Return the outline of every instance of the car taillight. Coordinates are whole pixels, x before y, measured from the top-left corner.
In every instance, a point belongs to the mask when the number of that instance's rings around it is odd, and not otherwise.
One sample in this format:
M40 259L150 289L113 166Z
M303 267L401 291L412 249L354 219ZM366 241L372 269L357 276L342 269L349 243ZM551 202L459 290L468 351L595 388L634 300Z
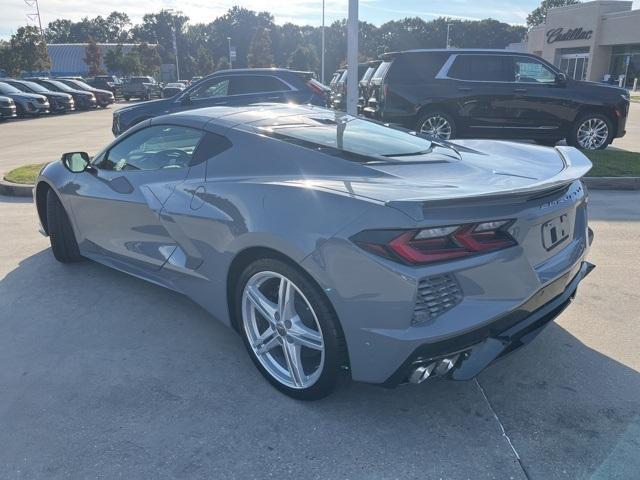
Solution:
M306 84L314 93L324 97L328 96L327 95L326 91L314 82L310 80L306 82Z
M516 245L516 241L507 230L514 220L498 220L493 221L405 230L366 230L350 238L354 243L369 252L395 261L399 261L412 265L420 265L456 259L503 249Z

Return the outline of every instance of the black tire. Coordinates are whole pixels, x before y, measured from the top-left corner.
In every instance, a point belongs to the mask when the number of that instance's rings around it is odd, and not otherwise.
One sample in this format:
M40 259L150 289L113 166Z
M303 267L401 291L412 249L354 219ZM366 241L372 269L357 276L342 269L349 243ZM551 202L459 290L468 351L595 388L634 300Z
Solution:
M539 145L544 146L552 147L556 145L562 139L558 138L557 139L553 138L555 139L534 139L534 142Z
M283 393L295 399L302 400L318 400L332 393L338 385L348 377L347 373L348 357L346 343L339 321L329 301L319 287L302 272L297 268L284 261L273 258L264 258L255 261L248 265L239 276L235 289L234 302L233 308L236 316L238 329L251 359L263 376L277 389ZM251 277L260 272L274 272L284 276L295 284L309 302L315 313L322 332L325 354L324 362L321 374L315 382L307 388L293 388L283 384L268 372L259 361L250 344L244 325L242 313L242 300L244 288Z
M84 258L80 255L77 242L68 216L58 197L52 189L47 190L47 211L46 211L48 231L52 250L55 258L62 263L71 263L80 261Z
M449 125L449 132L448 136L435 135L434 136L443 140L450 140L456 138L457 132L457 127L454 118L448 113L442 110L430 110L420 115L416 124L415 131L429 135L434 135L424 131L423 129L429 121L431 119L444 119Z
M607 116L597 113L589 113L579 116L571 127L569 135L567 138L567 144L576 148L586 150L599 150L604 149L612 142L614 135L613 123ZM605 123L608 131L606 139L603 143L594 148L587 148L579 143L578 132L581 126L586 122L591 120L596 121L601 121Z

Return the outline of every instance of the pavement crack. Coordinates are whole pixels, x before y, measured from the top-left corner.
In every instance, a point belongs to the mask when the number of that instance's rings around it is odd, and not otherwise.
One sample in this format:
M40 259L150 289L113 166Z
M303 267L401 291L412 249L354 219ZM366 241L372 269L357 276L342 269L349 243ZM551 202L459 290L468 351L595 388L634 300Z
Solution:
M526 479L530 480L531 478L518 452L512 442L504 427L504 426L488 398L483 388L479 382L477 377L474 379L477 386L489 409L493 415L500 428L502 435L506 440L508 444L516 458Z

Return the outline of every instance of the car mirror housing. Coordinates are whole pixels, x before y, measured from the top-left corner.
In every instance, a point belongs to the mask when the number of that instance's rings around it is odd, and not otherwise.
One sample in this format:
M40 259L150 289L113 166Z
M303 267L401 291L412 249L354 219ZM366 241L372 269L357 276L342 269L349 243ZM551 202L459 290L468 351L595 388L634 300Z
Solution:
M89 155L85 152L69 152L63 154L61 159L63 164L67 169L73 173L80 173L85 171L89 165L90 159Z
M566 74L562 73L557 73L556 76L556 84L562 86L563 86L566 84L566 80L567 80Z

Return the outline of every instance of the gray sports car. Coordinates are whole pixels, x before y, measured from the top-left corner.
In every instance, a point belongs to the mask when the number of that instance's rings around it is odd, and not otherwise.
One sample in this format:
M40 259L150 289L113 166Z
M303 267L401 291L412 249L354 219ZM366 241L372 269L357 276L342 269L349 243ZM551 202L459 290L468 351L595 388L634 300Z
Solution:
M85 152L68 153L43 169L36 183L35 199L43 233L49 235L54 256L63 263L88 258L187 295L221 321L238 330L255 365L276 388L297 399L316 399L330 393L342 378L391 386L441 377L457 380L471 379L491 363L527 343L571 302L579 283L594 266L584 261L593 237L587 223L587 191L580 179L592 166L580 152L570 147L551 148L489 140L448 143L319 107L265 104L242 107L214 107L153 118L131 128L91 159Z

